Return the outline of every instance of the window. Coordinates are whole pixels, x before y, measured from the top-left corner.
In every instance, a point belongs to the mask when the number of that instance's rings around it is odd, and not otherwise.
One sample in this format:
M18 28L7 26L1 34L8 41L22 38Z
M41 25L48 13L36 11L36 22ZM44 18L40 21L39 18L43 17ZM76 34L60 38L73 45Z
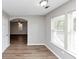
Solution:
M75 52L75 41L74 43L75 39L76 25L76 12L74 11L75 12L71 12L65 15L61 15L53 18L51 20L51 42L57 46L64 49L69 51L73 53Z
M68 31L67 36L68 34L67 39L67 43L68 41L67 46L68 46L67 49L68 50L74 53L75 53L75 39L76 27L76 12L72 12L67 14L68 18L68 27L67 25L68 29L67 29Z
M61 15L61 16L56 17L51 20L51 36L52 40L51 41L58 46L60 46L64 48L64 27L65 21L64 23L66 16L65 15Z

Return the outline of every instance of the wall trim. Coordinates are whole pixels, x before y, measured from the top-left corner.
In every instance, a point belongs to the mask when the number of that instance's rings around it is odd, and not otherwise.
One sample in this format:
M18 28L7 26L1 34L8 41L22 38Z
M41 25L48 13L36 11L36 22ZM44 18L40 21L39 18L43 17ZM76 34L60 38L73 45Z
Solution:
M26 44L29 45L46 45L43 43L33 43L31 44Z
M46 43L45 45L54 55L55 53L55 56L59 59L61 59L61 57L54 52Z
M55 54L56 57L60 59L62 58L59 56L53 51L52 50L48 45L43 43L38 43L40 44L27 44L30 45L43 45L47 47L53 54Z

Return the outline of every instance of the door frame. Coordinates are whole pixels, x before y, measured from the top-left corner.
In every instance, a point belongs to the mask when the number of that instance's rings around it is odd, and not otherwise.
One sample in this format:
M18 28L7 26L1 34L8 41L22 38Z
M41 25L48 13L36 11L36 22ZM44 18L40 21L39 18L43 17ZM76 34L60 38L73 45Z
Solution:
M15 17L11 18L9 21L9 44L10 42L10 22L13 20L15 20L19 18L20 19L22 19L27 22L26 25L27 23L26 27L27 25L27 31L26 29L27 33L27 46L29 42L28 39L28 21L26 19L18 17L13 18Z

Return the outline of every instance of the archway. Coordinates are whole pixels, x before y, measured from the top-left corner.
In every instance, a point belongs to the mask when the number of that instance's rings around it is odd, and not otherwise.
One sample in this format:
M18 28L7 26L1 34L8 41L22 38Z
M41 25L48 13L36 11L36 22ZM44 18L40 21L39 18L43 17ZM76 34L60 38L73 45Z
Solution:
M17 18L10 20L10 43L13 44L27 44L28 42L27 36L28 38L27 31L27 24L28 22L24 19L20 18Z

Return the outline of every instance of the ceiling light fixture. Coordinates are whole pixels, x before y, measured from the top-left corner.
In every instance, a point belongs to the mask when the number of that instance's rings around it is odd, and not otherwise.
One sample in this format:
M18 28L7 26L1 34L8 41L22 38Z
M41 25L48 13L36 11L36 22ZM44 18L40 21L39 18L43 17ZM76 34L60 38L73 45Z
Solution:
M41 7L46 7L48 2L48 0L41 0L40 3Z
M41 0L39 4L40 4L40 6L45 8L46 9L50 7L49 5L48 7L48 0Z
M23 27L23 25L21 21L18 21L18 30L21 31L22 31Z

